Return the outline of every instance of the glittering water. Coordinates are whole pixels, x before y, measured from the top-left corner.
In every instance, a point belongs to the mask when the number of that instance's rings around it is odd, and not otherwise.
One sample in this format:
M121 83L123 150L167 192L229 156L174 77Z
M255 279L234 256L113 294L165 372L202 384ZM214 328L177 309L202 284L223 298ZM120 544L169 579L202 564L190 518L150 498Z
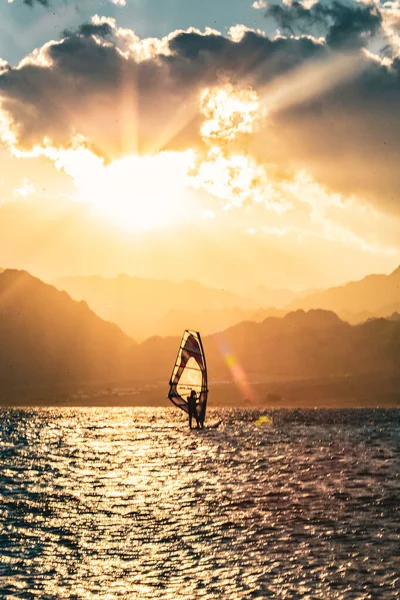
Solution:
M328 600L336 598L400 598L400 410L274 411L273 426L256 427L257 411L218 411L210 419L224 418L220 428L189 432L177 409L74 409L0 410L0 448L1 468L0 491L0 598L131 598L194 599L307 598Z

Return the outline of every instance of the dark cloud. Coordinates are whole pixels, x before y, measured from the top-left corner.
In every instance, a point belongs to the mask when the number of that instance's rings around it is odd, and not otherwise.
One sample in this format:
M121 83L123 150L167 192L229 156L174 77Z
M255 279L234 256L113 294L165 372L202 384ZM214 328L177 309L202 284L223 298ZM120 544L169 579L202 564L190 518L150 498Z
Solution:
M359 61L365 67L357 76L306 102L278 112L265 132L273 149L267 153L260 137L254 141L257 155L283 164L287 161L299 168L303 168L332 190L348 195L355 194L374 201L383 202L392 209L399 211L398 196L400 177L397 167L400 148L400 122L396 116L400 100L400 74L397 60L390 69L360 54Z
M178 33L169 40L169 53L161 50L145 60L138 61L133 53L128 57L118 50L117 45L122 43L112 25L85 25L62 41L48 45L44 53L50 63L48 67L30 62L19 68L0 71L0 95L3 107L13 119L19 146L29 148L46 138L54 144L66 146L76 134L84 135L98 153L110 158L139 149L144 152L201 146L200 128L199 95L203 88L228 80L235 84L252 86L264 96L277 81L287 81L305 65L309 71L326 63L325 78L328 84L312 90L306 77L302 87L309 93L303 98L278 105L260 130L246 141L247 148L261 161L285 170L304 168L320 182L339 192L361 194L365 197L395 205L400 183L398 164L400 132L398 109L400 105L400 63L396 59L389 67L368 56L358 44L352 45L350 59L361 67L351 76L331 84L330 60L337 55L347 60L343 44L334 42L346 31L356 31L355 37L372 30L372 26L361 25L361 14L373 23L373 8L361 6L357 25L339 26L340 19L332 21L328 34L329 43L323 44L309 37L270 39L248 30L238 43L219 35L201 35L195 32Z
M107 36L111 35L112 31L111 26L107 23L94 24L92 23L87 23L80 25L76 35L81 35L85 37L88 37L92 35L96 35L102 38L106 38ZM63 37L69 38L74 36L74 32L67 30L63 31Z
M37 3L42 5L43 6L48 7L49 5L49 1L47 0L23 0L23 4L27 5L28 6L33 7L33 5Z
M325 36L327 44L334 48L349 48L365 46L370 38L379 32L382 20L381 14L375 5L346 4L336 1L329 4L318 2L310 8L306 8L300 3L296 1L289 5L280 5L272 4L267 8L266 16L274 19L282 30L294 34L314 33Z
M239 43L219 35L200 35L196 33L180 33L171 39L169 46L173 54L172 62L180 69L189 62L191 71L195 72L196 76L205 74L206 70L212 72L214 82L219 68L231 76L232 81L248 79L251 84L264 84L278 74L284 73L298 65L308 58L314 57L325 52L323 48L310 39L304 38L299 40L281 39L271 40L252 31L246 31Z
M213 54L226 54L233 51L234 42L226 38L218 35L199 36L197 33L188 33L182 32L173 37L169 44L170 49L175 53L189 60L197 60L203 53L210 52Z
M224 76L233 82L261 86L281 74L301 64L303 60L323 53L323 47L306 39L298 41L270 40L249 31L238 44L219 35L204 36L196 33L176 34L169 42L170 53L161 53L141 62L123 56L113 43L101 44L89 34L99 32L98 26L83 26L77 33L68 35L61 43L50 44L44 53L51 63L49 67L30 63L18 69L10 69L0 76L0 90L3 106L13 118L20 144L26 148L41 142L45 136L56 144L64 144L76 134L85 135L97 150L107 157L134 150L139 146L142 150L191 143L199 143L199 94L204 87L218 84ZM108 34L109 30L105 28L100 31Z

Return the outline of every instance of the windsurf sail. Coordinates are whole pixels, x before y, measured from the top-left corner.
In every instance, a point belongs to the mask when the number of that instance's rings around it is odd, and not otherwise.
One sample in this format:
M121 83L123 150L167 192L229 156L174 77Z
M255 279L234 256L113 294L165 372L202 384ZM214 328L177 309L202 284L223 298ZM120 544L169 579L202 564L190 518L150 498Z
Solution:
M170 389L167 397L177 406L184 411L188 413L188 404L187 399L190 395L192 390L195 390L197 401L196 409L200 423L204 423L205 418L208 392L207 385L207 371L204 350L199 332L185 330L180 345L170 381Z

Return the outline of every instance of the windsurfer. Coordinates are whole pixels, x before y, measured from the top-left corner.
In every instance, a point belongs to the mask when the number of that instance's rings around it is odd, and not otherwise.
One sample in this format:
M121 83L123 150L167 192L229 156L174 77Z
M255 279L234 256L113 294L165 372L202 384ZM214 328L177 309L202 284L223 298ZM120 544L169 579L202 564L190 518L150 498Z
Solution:
M195 390L192 389L189 397L187 397L188 406L189 424L190 429L192 429L192 421L193 417L195 418L197 426L198 429L200 426L199 420L197 412L197 399Z

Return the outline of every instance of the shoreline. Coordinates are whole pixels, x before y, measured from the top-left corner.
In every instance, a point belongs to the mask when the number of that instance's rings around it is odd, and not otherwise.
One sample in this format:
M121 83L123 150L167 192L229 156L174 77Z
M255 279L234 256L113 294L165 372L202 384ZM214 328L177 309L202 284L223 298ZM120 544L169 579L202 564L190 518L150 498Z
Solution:
M209 402L207 411L222 409L256 410L260 411L264 410L295 409L315 410L322 409L355 409L400 409L400 402L397 398L391 402L382 402L377 399L360 400L356 399L339 399L328 401L286 401L271 403L252 403L248 402L220 403ZM175 409L170 402L149 402L145 403L140 401L116 401L110 398L104 398L101 402L97 399L90 399L81 402L60 400L61 401L39 401L36 399L27 399L24 401L17 400L14 402L0 402L0 409L53 408L151 408Z
M335 378L247 382L246 387L237 385L233 382L210 382L210 391L208 399L208 408L262 409L301 408L400 408L400 376L375 375L377 374ZM167 408L173 406L167 398L168 386L159 382L99 382L80 384L38 386L2 389L0 395L0 407L154 407Z

